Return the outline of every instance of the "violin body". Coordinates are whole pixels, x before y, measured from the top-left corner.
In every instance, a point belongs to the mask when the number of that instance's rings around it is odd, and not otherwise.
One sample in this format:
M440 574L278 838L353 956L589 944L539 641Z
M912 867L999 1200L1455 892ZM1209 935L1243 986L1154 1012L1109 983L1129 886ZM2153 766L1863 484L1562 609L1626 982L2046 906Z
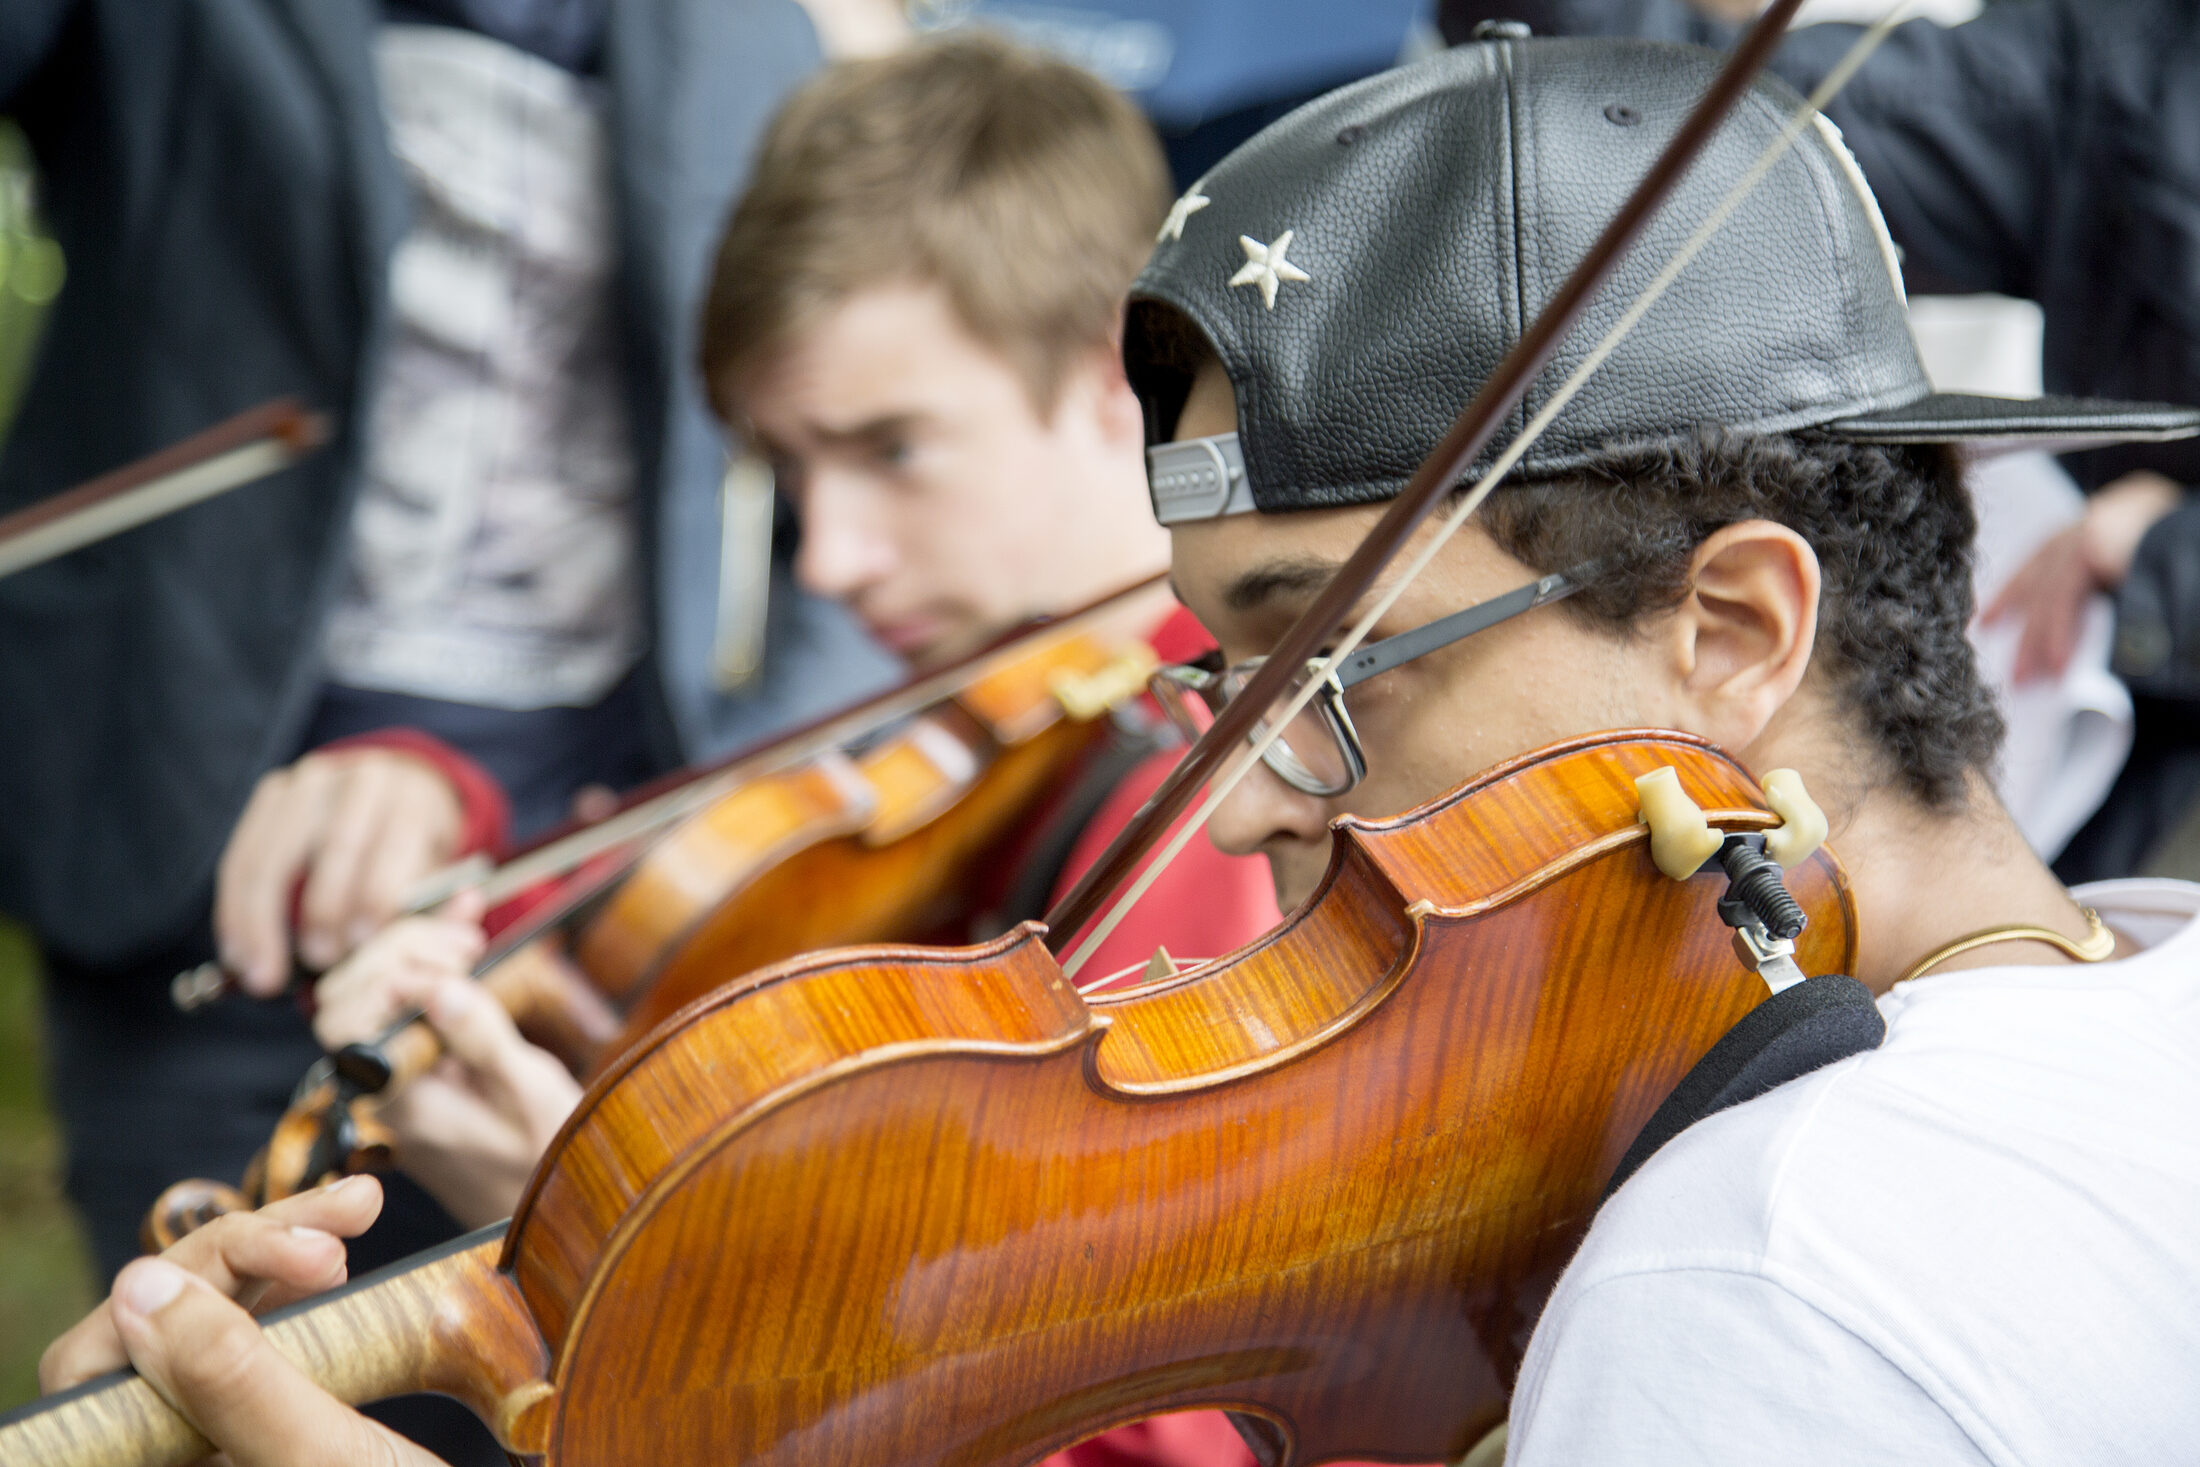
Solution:
M372 1388L387 1393L434 1374L524 1452L560 1465L665 1462L1021 1464L1110 1427L1164 1410L1223 1406L1252 1424L1276 1461L1455 1459L1497 1422L1538 1312L1635 1133L1691 1066L1767 992L1730 950L1716 876L1673 882L1653 869L1632 781L1667 764L1719 830L1774 825L1740 768L1691 736L1640 732L1579 739L1505 764L1405 818L1339 822L1330 871L1314 900L1253 947L1139 989L1082 999L1028 926L980 949L869 948L811 955L727 983L626 1052L594 1084L543 1161L506 1236L434 1264L464 1275L438 1291L485 1321L462 1329L394 1303L343 1355L391 1359ZM1811 923L1797 946L1806 973L1847 969L1856 920L1837 861L1821 850L1787 878ZM17 1433L70 1410L76 1440L133 1429L96 1393L0 1429L0 1457ZM309 1306L278 1333L315 1357L333 1349Z
M623 1033L603 1054L611 1058L725 979L795 955L853 943L918 939L968 921L978 868L1015 836L1107 732L1106 708L1140 694L1154 661L1084 633L1053 637L863 753L831 753L786 773L735 790L655 846L575 939L573 955L599 988L628 1007Z

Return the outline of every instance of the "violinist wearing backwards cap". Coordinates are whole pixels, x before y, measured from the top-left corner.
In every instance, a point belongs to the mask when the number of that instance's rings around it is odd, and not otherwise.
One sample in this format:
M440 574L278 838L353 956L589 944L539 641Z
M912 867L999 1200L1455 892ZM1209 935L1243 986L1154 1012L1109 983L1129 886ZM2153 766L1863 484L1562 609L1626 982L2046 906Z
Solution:
M2200 162L2181 112L2166 100L2189 92L2200 76L2200 11L2180 0L1997 0L1961 26L1914 18L1896 28L1829 107L1880 202L1914 290L1956 294L1990 292L2038 302L2044 316L2042 375L2049 392L2200 403L2200 210ZM2183 874L2200 837L2200 575L2200 508L2185 487L2200 482L2200 448L2186 441L2084 447L2063 461L2088 494L2085 519L2049 540L1982 612L1986 621L2020 627L2017 678L2059 677L2072 658L2089 596L2113 595L2117 620L2110 669L2132 689L2137 723L2134 748L2107 800L2054 861L2064 879L2079 882L2165 867ZM1682 0L1446 0L1440 8L1445 35L1462 41L1485 18L1529 24L1537 35L1619 35L1726 46L1736 29L1702 11L1749 12L1751 3L1693 6ZM1805 90L1829 73L1857 32L1850 24L1803 27L1776 52L1770 68Z
M1859 173L1831 133L1810 128L1371 633L1367 676L1327 685L1212 822L1223 849L1264 853L1286 905L1309 894L1325 866L1332 816L1404 810L1497 761L1584 732L1655 724L1702 734L1755 770L1798 769L1830 816L1857 904L1857 970L1887 1037L1678 1132L1613 1194L1522 1348L1507 1457L1515 1462L2157 1461L2200 1435L2200 1408L2182 1376L2200 1345L2200 1164L2183 1131L2200 1098L2200 887L2134 880L2068 891L2026 849L1985 779L2000 730L1966 643L1972 522L1954 442L2192 433L2200 417L2180 409L2053 399L2017 404L1933 395L1907 337L1894 255ZM1167 671L1185 718L1226 698L1349 553L1597 232L1712 74L1704 53L1635 43L1497 39L1329 95L1263 132L1198 183L1132 293L1124 360L1146 414L1156 513L1169 530L1176 589L1221 641L1216 658ZM131 1357L242 1462L355 1463L377 1448L343 1409L287 1374L206 1262L136 1264L77 1338L93 1364ZM1618 303L1642 288L1798 104L1784 85L1758 82L1610 283ZM1472 632L1390 641L1480 606ZM359 1201L328 1193L324 1230L343 1231ZM299 1288L335 1254L268 1269Z

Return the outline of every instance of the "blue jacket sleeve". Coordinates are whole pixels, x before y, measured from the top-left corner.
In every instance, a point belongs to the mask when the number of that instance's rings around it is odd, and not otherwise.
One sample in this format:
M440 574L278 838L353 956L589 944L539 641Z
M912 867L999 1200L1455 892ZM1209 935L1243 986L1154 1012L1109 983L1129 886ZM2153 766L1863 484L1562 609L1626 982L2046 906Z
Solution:
M1915 288L1947 292L1990 291L2036 299L2060 154L2070 146L2057 122L2066 116L2071 63L2080 41L2067 3L2011 0L1956 28L1921 20L1899 26L1829 108L1878 197ZM1630 36L1725 48L1739 35L1738 28L1711 20L1681 0L1448 0L1446 34L1461 39L1479 14L1517 16L1540 34ZM1806 93L1836 65L1861 28L1830 24L1802 28L1784 43L1771 68Z
M9 110L18 91L37 70L51 49L75 0L7 0L0 8L0 111Z

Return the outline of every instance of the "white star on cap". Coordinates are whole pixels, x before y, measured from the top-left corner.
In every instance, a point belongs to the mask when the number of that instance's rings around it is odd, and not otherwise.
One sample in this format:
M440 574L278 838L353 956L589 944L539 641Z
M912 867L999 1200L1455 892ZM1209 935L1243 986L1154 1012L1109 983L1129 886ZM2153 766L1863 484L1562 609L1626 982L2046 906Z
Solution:
M1248 261L1229 280L1230 287L1258 284L1266 309L1273 310L1281 281L1306 282L1311 278L1306 272L1286 260L1285 254L1293 238L1293 231L1286 230L1270 246L1245 235L1239 239Z
M1205 180L1192 184L1185 194L1174 202L1156 237L1156 242L1181 241L1185 225L1191 215L1207 207L1213 201L1200 192Z

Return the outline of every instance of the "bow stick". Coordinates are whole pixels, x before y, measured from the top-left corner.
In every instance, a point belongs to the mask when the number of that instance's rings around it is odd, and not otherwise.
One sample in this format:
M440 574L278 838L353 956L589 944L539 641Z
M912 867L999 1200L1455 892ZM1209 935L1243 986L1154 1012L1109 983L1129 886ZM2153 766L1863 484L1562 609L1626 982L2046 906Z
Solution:
M0 519L0 579L213 497L286 468L326 441L327 422L289 397L264 403L144 458Z
M1744 38L1676 134L1572 273L1483 385L1374 528L1282 639L1244 690L1226 706L1162 785L1047 917L1050 947L1061 953L1234 751L1238 753L1199 810L1063 965L1071 977L1317 691L1329 666L1351 653L1403 590L1494 487L1693 257L1896 23L1906 6L1894 7L1863 35L1743 177L1452 513L1442 531L1345 639L1251 743L1257 724L1333 634L1447 492L1454 487L1712 136L1781 40L1801 0L1775 0Z
M1030 654L1039 638L1070 635L1105 622L1127 603L1163 584L1164 573L1157 573L1070 612L1032 622L971 653L874 696L738 750L707 765L674 771L631 791L603 817L569 820L504 855L501 865L480 854L442 867L409 889L393 918L426 913L462 892L475 891L490 908L623 848L637 859L650 837L702 811L738 786L787 770L939 704L995 669ZM234 976L216 959L177 974L169 988L174 1007L189 1012L239 990ZM535 936L624 873L624 864L604 870L545 910L548 920L530 920L525 936ZM501 943L478 970L509 954L509 945Z

